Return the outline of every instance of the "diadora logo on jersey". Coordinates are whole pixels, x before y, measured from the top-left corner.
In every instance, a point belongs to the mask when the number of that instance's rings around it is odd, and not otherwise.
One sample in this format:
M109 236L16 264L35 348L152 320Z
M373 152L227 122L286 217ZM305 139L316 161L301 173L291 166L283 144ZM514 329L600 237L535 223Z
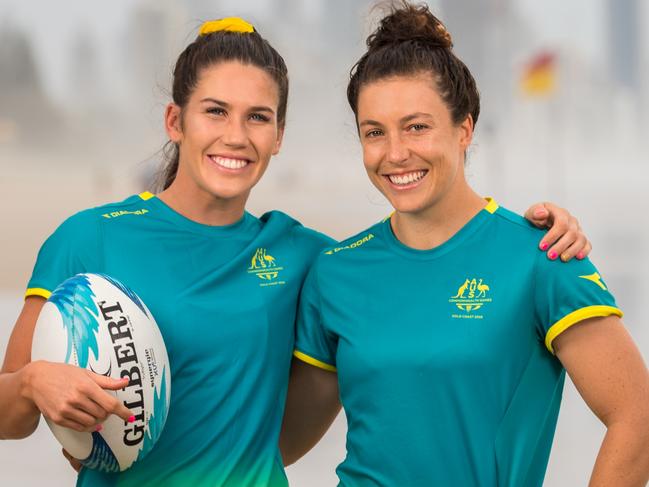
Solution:
M579 277L590 281L594 283L598 286L603 290L606 291L607 289L599 273L595 272L595 273L589 275L585 275L579 276Z
M326 255L331 255L343 250L353 249L361 246L373 239L375 237L371 232L358 240L348 245L341 247L337 247L332 249L325 252Z
M482 278L466 278L463 283L459 286L455 295L450 297L449 302L455 305L462 313L453 313L452 318L482 319L483 315L475 313L479 310L486 304L492 302L492 298L489 297L490 287L484 282Z
M121 210L108 213L102 214L102 217L109 219L115 218L126 215L142 215L146 214L150 211L146 209L138 209L140 210L129 211L125 210Z
M255 274L262 282L260 282L260 286L264 287L266 286L281 285L285 284L285 281L279 279L281 273L284 269L278 265L275 258L267 252L266 248L258 248L252 256L250 266L247 270L249 274Z

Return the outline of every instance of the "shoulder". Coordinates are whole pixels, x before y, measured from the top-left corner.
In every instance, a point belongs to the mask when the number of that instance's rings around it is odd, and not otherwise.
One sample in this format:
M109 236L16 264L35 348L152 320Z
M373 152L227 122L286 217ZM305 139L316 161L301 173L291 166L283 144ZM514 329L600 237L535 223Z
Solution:
M538 228L522 216L504 207L499 206L493 214L494 218L494 224L492 228L497 234L497 239L500 243L505 241L511 243L518 253L527 250L530 252L538 250L538 244L548 229L542 228Z
M82 210L65 219L41 246L28 287L28 294L35 294L43 296L42 290L51 291L61 282L72 275L82 272L97 272L102 270L104 254L101 221L105 219L104 215L113 208L110 204Z
M89 208L87 209L81 210L65 219L59 226L54 233L56 234L61 233L71 234L72 233L84 233L88 231L90 226L91 227L97 223L97 216L95 212L95 208Z
M147 192L143 192L143 193L132 195L121 201L108 203L91 209L95 216L99 220L109 220L127 214L143 214L148 212L152 201L155 196L151 193Z
M274 228L280 230L284 235L289 237L291 241L296 247L307 249L314 253L318 252L324 248L334 245L336 241L332 238L316 230L306 227L292 217L280 211L275 210L266 213L259 218L260 222L266 227Z
M141 209L152 196L147 196L151 194L147 192L137 195L132 195L121 201L116 202L112 202L82 210L76 213L64 220L63 224L70 226L87 224L94 221L95 222L105 219L113 218L120 212L131 210L136 207Z
M500 206L495 210L494 214L499 224L513 232L518 232L522 234L532 235L536 236L545 232L545 230L537 228L530 222L522 216L504 207Z
M97 236L99 231L99 227L102 221L114 218L123 212L142 211L148 211L141 206L145 201L141 195L133 195L122 201L109 203L102 205L82 210L65 219L54 232L51 238L56 237L68 239L72 237L79 240L86 241ZM134 210L135 206L138 206L138 210Z
M502 238L515 245L516 252L510 253L510 257L519 256L534 256L534 281L538 292L549 297L554 289L562 289L565 293L570 288L580 285L589 280L598 285L599 274L596 268L589 259L572 259L568 262L548 259L545 252L539 251L538 244L546 230L537 228L523 217L503 207L499 207L494 214L498 219L498 230Z
M313 272L322 274L332 270L336 275L340 271L344 272L353 269L355 264L361 261L365 261L372 256L377 248L384 248L381 244L382 236L382 231L381 227L385 222L381 222L374 225L343 240L336 244L325 247L316 257L313 268Z
M352 254L350 251L363 248L367 250L373 247L380 234L380 227L386 223L384 222L380 222L360 232L349 237L334 245L327 247L323 252L323 256L343 256L357 255L356 251Z

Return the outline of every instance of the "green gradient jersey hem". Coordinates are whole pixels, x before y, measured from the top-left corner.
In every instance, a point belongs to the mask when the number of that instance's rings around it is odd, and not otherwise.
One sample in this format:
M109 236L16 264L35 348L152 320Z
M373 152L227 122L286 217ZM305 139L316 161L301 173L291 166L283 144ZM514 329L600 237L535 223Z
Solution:
M312 259L333 240L306 228L282 212L271 212L258 218L246 212L238 222L224 226L203 225L179 214L152 193L141 193L123 201L83 211L67 219L42 245L27 292L45 297L43 290L56 289L61 282L79 273L100 273L123 282L140 297L156 320L168 349L173 393L164 429L144 460L124 472L110 475L84 468L77 483L80 487L162 485L220 486L225 487L258 486L286 487L287 481L277 448L294 342L294 325L299 291Z
M565 374L560 362L549 351L553 337L593 316L622 314L590 259L561 262L549 260L537 246L544 232L489 199L483 208L444 244L429 250L412 249L399 241L392 231L389 218L320 254L309 272L301 293L295 348L307 363L337 367L340 398L348 421L347 455L336 471L342 486L398 486L419 487L442 486L541 487L554 434Z

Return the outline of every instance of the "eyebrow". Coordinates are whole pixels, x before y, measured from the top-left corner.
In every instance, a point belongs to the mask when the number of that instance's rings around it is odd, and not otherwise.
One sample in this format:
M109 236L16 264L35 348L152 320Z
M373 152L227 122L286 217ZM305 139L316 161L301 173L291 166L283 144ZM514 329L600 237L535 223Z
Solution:
M432 118L431 114L424 112L416 112L405 116L400 119L400 123L406 123L414 119L422 117ZM372 126L381 126L381 123L375 120L367 119L359 123L359 126L371 125Z
M223 107L227 109L231 108L230 104L224 101L208 97L201 100L200 99L201 103L212 103ZM261 106L254 106L250 107L249 111L260 112L267 112L273 114L275 113L273 109L267 106L259 105Z

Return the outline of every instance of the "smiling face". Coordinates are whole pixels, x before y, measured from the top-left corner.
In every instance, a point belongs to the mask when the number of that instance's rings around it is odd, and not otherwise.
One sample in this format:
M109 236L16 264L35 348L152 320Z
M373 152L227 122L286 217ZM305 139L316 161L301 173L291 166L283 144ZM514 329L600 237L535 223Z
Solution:
M237 204L244 204L252 187L258 182L268 165L270 158L279 151L283 133L277 119L279 96L277 83L263 70L254 66L233 61L216 64L202 70L197 83L184 108L171 103L167 108L165 116L167 133L172 141L179 146L179 168L174 184L182 187L184 191L200 191L220 200L230 200Z
M473 126L470 116L458 125L453 123L450 111L437 92L433 81L430 75L423 74L414 76L401 76L379 80L363 85L359 93L357 115L365 167L371 181L388 199L398 213L417 213L424 212L466 185L463 168L465 151L471 142Z

